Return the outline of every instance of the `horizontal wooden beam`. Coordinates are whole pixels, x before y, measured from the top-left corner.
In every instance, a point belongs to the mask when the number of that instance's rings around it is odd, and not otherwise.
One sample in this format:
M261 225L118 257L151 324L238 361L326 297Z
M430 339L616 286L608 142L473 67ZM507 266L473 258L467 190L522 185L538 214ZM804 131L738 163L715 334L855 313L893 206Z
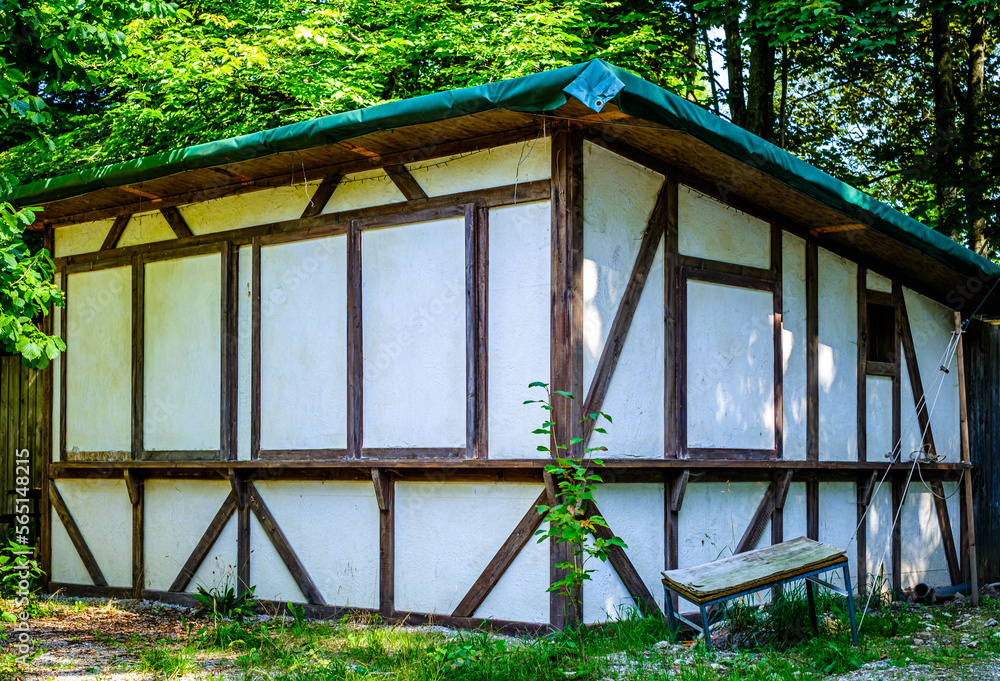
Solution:
M189 237L75 255L54 259L56 266L81 269L92 269L105 262L110 266L125 265L133 255L163 253L169 257L178 249L228 242L234 245L247 245L255 238L289 234L323 236L345 233L352 220L358 220L363 228L368 229L429 219L446 209L453 209L456 215L464 215L465 204L474 203L487 208L548 200L550 196L550 180L538 180L530 182L458 193L416 200L273 222L235 230L207 233Z

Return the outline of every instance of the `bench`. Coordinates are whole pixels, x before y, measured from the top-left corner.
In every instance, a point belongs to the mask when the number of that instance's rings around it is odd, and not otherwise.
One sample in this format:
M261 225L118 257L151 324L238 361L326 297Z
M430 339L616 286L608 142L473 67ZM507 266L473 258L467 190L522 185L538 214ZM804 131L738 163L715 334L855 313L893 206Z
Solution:
M711 605L804 578L806 585L808 602L813 629L818 633L813 588L816 583L847 598L853 646L858 644L855 610L846 551L803 537L795 539L760 549L739 554L697 566L663 572L663 583L665 591L668 623L672 631L677 632L677 619L703 632L708 650L713 650L707 610ZM675 611L673 603L673 593L699 606L702 626L697 625ZM841 588L817 578L818 574L842 569L845 588Z

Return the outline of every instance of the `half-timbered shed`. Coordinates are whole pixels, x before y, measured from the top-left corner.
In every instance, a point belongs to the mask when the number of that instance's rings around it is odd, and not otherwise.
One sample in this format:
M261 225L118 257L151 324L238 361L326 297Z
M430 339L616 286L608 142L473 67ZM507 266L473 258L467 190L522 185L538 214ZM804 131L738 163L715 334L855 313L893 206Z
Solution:
M583 590L582 619L596 622L632 609L661 610L660 572L803 535L848 549L855 582L903 587L966 582L973 522L963 363L955 329L975 312L997 313L1000 299L986 296L1000 268L932 230L680 98L599 60L523 78L387 104L28 185L7 198L38 206L68 302L52 321L69 348L46 377L50 420L43 517L44 558L52 589L182 600L199 585L239 584L269 601L311 603L313 613L371 612L397 619L473 624L484 619L536 629L565 624L572 612L547 587L563 549L533 539L548 494L537 428L543 417L527 384L544 380L578 398L556 403L558 434L609 447L594 508L629 545L601 564ZM576 419L599 408L614 417L607 436L589 432Z

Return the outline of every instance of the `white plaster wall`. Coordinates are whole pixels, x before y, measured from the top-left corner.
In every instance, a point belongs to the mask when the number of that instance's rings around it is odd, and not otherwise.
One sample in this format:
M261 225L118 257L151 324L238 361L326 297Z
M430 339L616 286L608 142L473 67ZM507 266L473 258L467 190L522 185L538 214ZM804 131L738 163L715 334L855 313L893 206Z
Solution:
M550 150L550 138L544 137L487 149L443 159L434 159L407 164L407 168L413 177L429 196L437 196L484 188L509 185L550 178L551 173Z
M54 232L54 258L99 251L113 224L114 219L101 220L74 224L56 228Z
M159 210L150 212L135 214L129 221L118 242L118 247L124 247L167 240L176 238L175 234Z
M496 585L486 597L473 615L478 618L488 618L504 620L542 623L550 620L549 601L549 570L550 550L549 541L538 542L534 536L517 555Z
M382 168L344 176L322 212L329 213L402 202L406 199Z
M678 568L695 566L732 555L769 485L763 482L741 483L688 483L678 521ZM770 540L769 522L762 536L762 545L768 545ZM683 612L696 608L681 598Z
M145 266L145 363L144 367L145 407L144 445L147 450L217 450L220 445L221 326L220 319L221 291L221 257L218 253L181 259L151 262Z
M892 280L868 269L866 274L866 284L868 289L888 293L892 293Z
M584 340L584 390L588 392L632 271L647 224L663 181L663 176L593 144L585 143L584 148ZM615 419L607 436L597 435L593 443L609 447L606 457L630 457L655 458L663 456L663 365L664 361L663 290L663 247L660 243L602 408Z
M921 581L933 587L950 586L951 580L936 512L935 500L930 489L920 481L919 476L915 476L908 489L901 513L901 533L902 543L901 566L901 587L910 588ZM959 546L961 524L959 511L960 501L956 483L944 483L944 496L949 497L946 502L956 550Z
M273 222L299 218L307 206L319 183L314 183L283 186L190 204L178 208L194 235L238 229Z
M819 541L847 551L852 586L857 584L857 545L856 536L857 520L856 516L857 502L856 482L821 482L818 487L819 501ZM843 571L828 574L827 580L835 584L843 585Z
M333 482L261 481L254 484L327 603L333 605L372 608L378 608L379 574L379 512L372 484L368 482ZM271 590L271 572L258 571L258 589Z
M866 451L867 460L882 462L887 460L887 455L891 456L895 444L893 440L892 407L892 377L868 376L866 382Z
M622 483L600 486L595 501L612 531L628 545L626 552L650 592L662 609L664 605L661 572L664 568L664 494L663 485ZM585 565L585 569L594 569L591 579L584 586L584 621L597 622L625 617L637 607L610 562L602 563L596 559L590 559Z
M818 304L819 456L821 460L856 461L857 455L857 265L820 248L818 255Z
M56 482L57 487L110 587L130 587L132 580L132 543L132 508L124 480L63 479ZM75 549L70 543L69 550L75 553ZM60 547L61 551L65 553L65 547Z
M799 483L793 482L789 487L783 511L783 537L785 541L808 535L806 482Z
M805 262L805 240L783 231L782 242L782 356L783 380L783 458L789 460L805 460L807 444L807 344L806 321Z
M954 311L904 287L903 292L921 378L930 414L930 421L936 449L952 463L960 461L960 414L957 360L952 357L948 366L949 372L945 373L940 370L943 354L948 345L955 327ZM908 372L904 371L901 391L902 399L902 418L904 425L915 411ZM914 427L910 432L916 435L914 445L920 442L919 427ZM909 450L918 449L919 444Z
M202 481L149 479L145 483L144 497L145 511L145 529L144 540L146 589L168 590L227 497L231 488L228 482L221 480ZM200 570L192 578L189 590L195 590L199 583L207 588L215 586L235 585L236 547L234 530L230 539L222 535L210 550ZM235 524L235 513L229 523Z
M681 185L678 194L678 249L680 254L763 268L770 268L770 227L768 223L761 221L706 195Z
M210 590L225 590L238 583L237 570L237 559L238 521L235 514L230 519L221 533L212 551L205 559L193 576L186 590L189 593L197 593L200 587Z
M317 449L346 447L347 339L347 264L346 235L267 246L261 249L261 449Z
M255 597L263 599L284 602L303 603L307 601L276 550L255 515L251 515L251 558L250 577L251 585L256 586Z
M397 610L447 614L452 612L541 492L541 486L526 484L420 483L396 483L395 605ZM538 582L529 575L516 591L520 596L508 611L518 619L523 615L534 617L537 606L530 601L548 594L536 594Z
M365 232L362 240L363 260L364 388L364 445L371 447L411 446L415 447L464 446L466 441L465 258L464 217Z
M537 405L523 405L525 399L540 399L541 390L528 390L529 383L536 381L550 382L550 202L538 203L491 209L489 219L489 280L488 329L489 368L488 373L489 458L537 458L546 454L536 450L537 444L545 444L544 439L532 434L545 417Z
M774 402L773 295L767 292L689 280L687 287L687 445L691 447L769 449L774 448Z
M131 266L68 275L67 339L69 348L65 356L67 363L67 410L66 429L67 451L129 451L131 447L131 355L132 339L131 316Z
M63 525L56 511L52 508L51 515L51 581L58 583L92 585L93 583L85 566Z
M867 572L870 585L882 580L884 589L892 589L892 551L891 547L892 529L894 520L892 510L892 484L887 478L873 495L865 519L867 524L866 535Z
M252 247L244 246L239 249L238 274L238 328L237 373L237 459L251 459L251 454L252 362Z

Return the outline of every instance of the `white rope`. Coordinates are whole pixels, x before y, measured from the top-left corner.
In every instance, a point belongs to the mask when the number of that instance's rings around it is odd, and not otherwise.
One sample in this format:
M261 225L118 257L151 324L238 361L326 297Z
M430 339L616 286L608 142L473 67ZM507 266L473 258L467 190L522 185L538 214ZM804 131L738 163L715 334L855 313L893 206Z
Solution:
M920 441L923 442L930 427L932 414L935 410L961 338L961 331L956 331L951 333L951 338L939 361L939 374L933 400L927 412L927 422L920 434ZM884 475L870 497L869 502L855 531L852 540L856 538L862 524L866 522L868 513L880 487L888 475L893 465L898 462L904 436L904 432L893 448L893 455ZM876 565L883 567L886 555L891 547L893 531L899 519L904 504L900 503L889 529L886 546ZM913 456L914 452L911 456L912 462L902 494L904 501L915 470L919 468L920 456ZM926 404L926 391L916 403L916 407L907 427L915 420L920 411ZM859 632L864 622L874 591L870 588L858 627ZM923 453L924 449L918 450Z

